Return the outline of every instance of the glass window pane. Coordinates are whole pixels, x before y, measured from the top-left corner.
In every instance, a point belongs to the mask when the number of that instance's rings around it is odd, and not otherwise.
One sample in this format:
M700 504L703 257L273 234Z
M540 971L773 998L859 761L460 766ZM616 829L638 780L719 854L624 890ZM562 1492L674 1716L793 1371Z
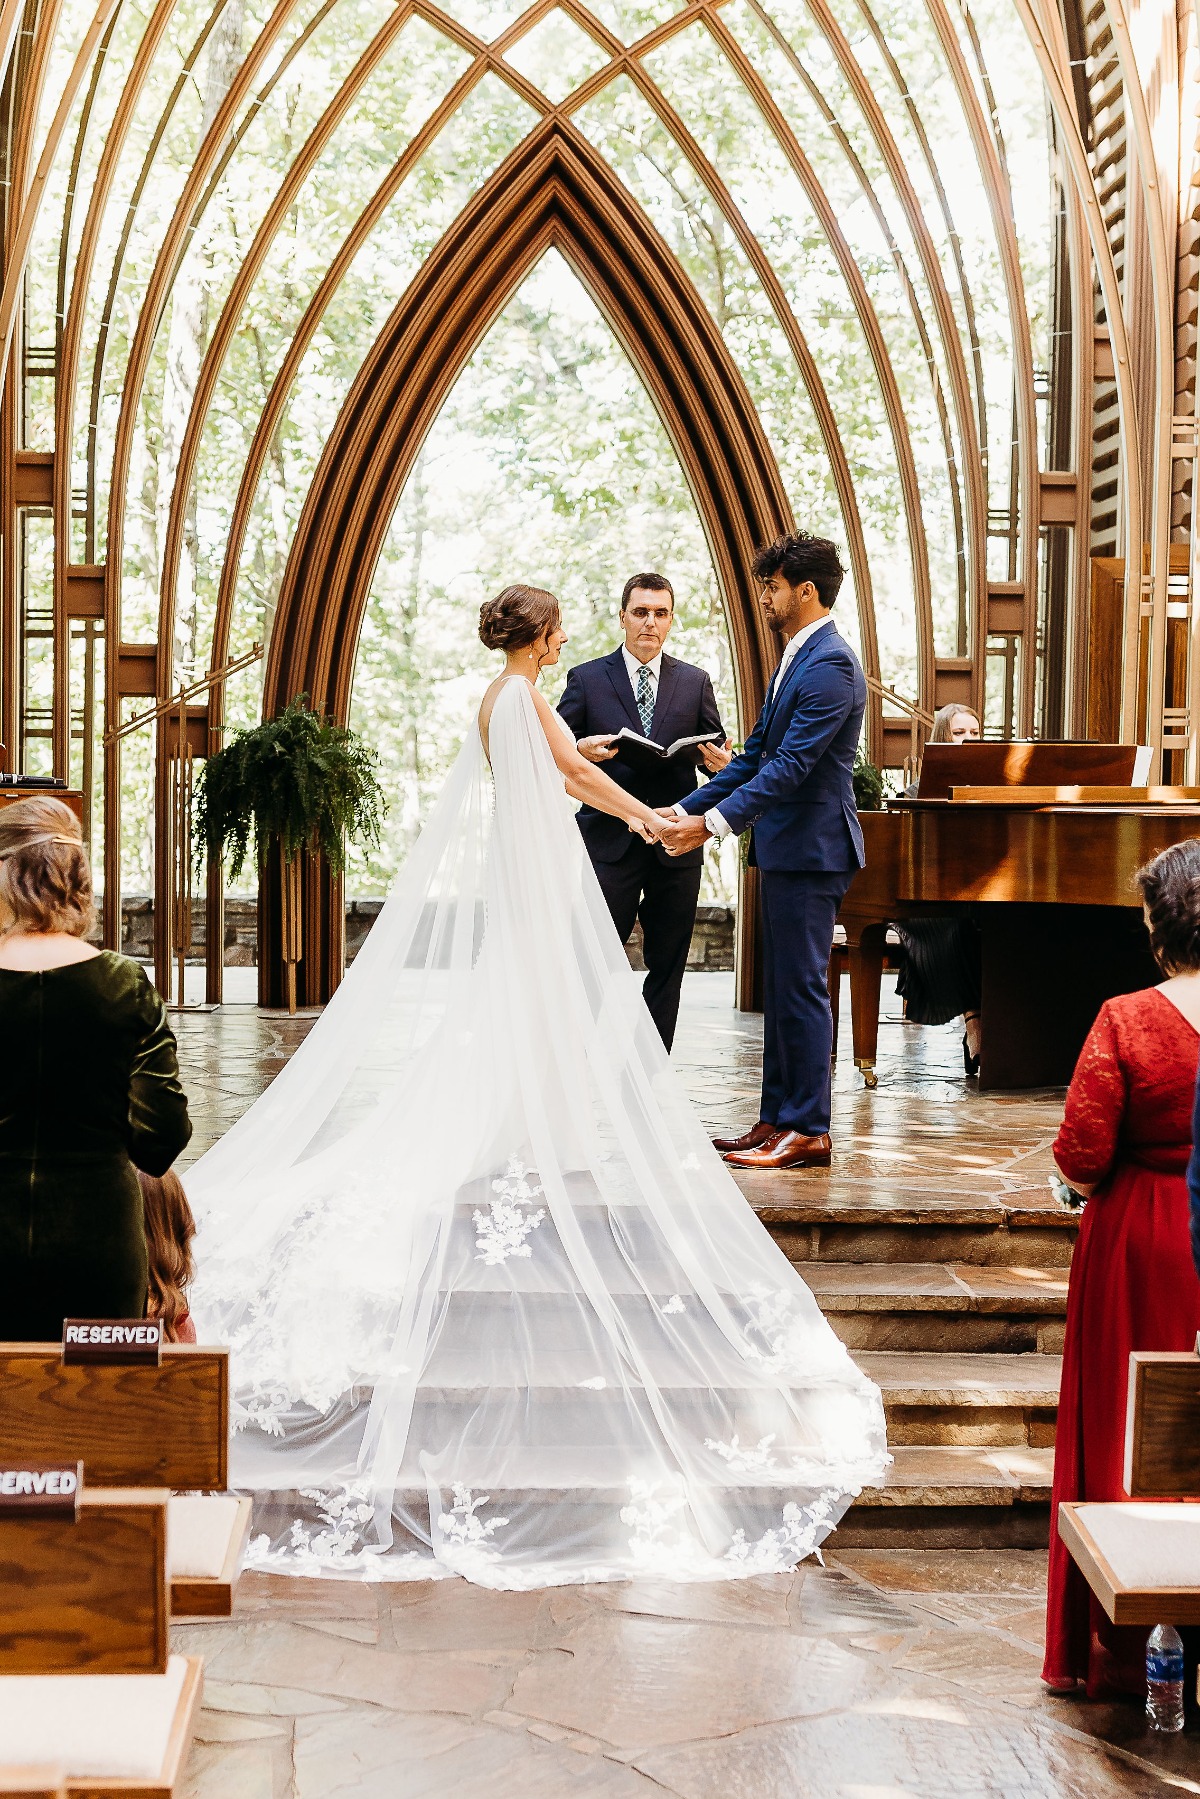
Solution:
M959 486L962 456L945 355L925 274L907 221L874 138L847 88L819 82L790 43L781 43L749 0L734 0L721 14L765 83L815 171L854 254L886 340L917 465L930 575L935 649L945 656L965 653L966 610L965 563ZM859 414L844 422L850 443L858 444Z
M477 640L479 604L515 579L549 587L560 596L570 642L541 685L552 702L560 696L569 666L608 652L622 640L617 615L622 586L635 571L660 570L675 586L677 608L667 651L711 670L726 728L738 735L729 648L710 555L687 483L648 394L596 308L558 252L550 251L527 277L458 379L435 422L401 498L374 577L356 665L351 723L381 752L392 807L379 853L351 852L350 885L357 894L386 891L474 720L481 692L496 670L496 659ZM706 900L728 904L736 893L736 855L709 859Z
M239 568L230 655L235 657L269 634L283 572L299 515L322 451L354 379L382 325L412 277L463 206L527 132L535 117L531 110L499 77L485 75L420 159L358 253L325 314L291 392L256 492ZM261 702L262 664L249 668L229 685L228 707L230 719L243 724L258 715Z
M88 280L71 443L73 488L88 493L86 516L75 542L76 561L102 561L107 531L107 507L113 437L130 344L161 235L175 207L199 145L204 113L202 91L216 93L221 85L215 69L209 78L208 63L216 39L226 43L225 63L240 43L240 25L226 6L206 7L203 0L179 0L145 77L115 171ZM128 522L139 529L139 512Z
M178 588L180 596L194 595L194 604L178 608L176 654L182 667L202 669L208 666L218 585L240 480L263 407L280 366L320 282L371 195L470 60L468 54L420 20L409 21L361 89L304 182L253 285L222 368L203 434L189 501L196 528L185 536Z
M388 0L357 0L351 7L332 6L290 63L283 49L274 61L280 75L257 110L210 195L189 242L158 329L148 377L140 399L139 432L146 466L131 473L126 502L135 501L150 479L154 485L155 554L149 566L145 559L146 533L128 541L122 574L124 628L156 635L159 565L178 459L207 339L251 242L290 164L339 86L390 11ZM190 646L193 595L185 586L176 599L183 615L184 646ZM194 672L185 659L178 672L186 679Z
M795 356L764 288L726 218L649 107L624 76L579 110L576 122L638 199L705 299L748 388L777 461L796 519L805 526L845 541L845 531L829 459ZM849 582L838 618L845 634L857 641L857 621ZM875 546L886 569L889 551L882 541Z
M810 200L758 106L708 32L697 25L648 58L648 67L716 166L780 282L813 353L852 462L865 527L871 532L872 564L884 573L874 602L881 641L888 645L888 668L915 667L915 603L898 442L890 427L881 383L844 274ZM955 653L958 617L955 539L944 447L922 350L880 225L858 191L844 183L845 157L824 155L824 170L841 176L831 195L843 233L853 234L853 268L861 273L886 337L916 457L933 578L939 636L945 653ZM808 150L819 136L802 116L795 122Z

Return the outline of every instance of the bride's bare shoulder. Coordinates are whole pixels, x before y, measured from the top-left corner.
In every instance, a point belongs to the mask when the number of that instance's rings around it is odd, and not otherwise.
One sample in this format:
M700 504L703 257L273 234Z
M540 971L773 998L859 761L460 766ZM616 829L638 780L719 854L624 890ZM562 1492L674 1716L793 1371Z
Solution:
M495 705L503 688L513 680L523 682L536 697L536 690L525 676L502 674L495 679L486 690L481 701L477 716L478 727L486 748L488 740L488 728Z

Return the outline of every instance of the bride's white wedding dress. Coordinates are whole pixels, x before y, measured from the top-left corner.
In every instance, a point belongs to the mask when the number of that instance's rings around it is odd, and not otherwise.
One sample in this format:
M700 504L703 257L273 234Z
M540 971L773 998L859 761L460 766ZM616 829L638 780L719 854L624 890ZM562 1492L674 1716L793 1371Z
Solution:
M193 1309L200 1339L232 1347L232 1485L256 1497L252 1561L293 1572L404 1579L455 1572L492 1587L524 1587L652 1574L697 1580L788 1569L819 1545L862 1485L880 1480L887 1460L881 1395L856 1368L799 1277L756 1218L696 1121L644 1007L586 854L527 682L512 678L501 689L488 727L491 768L474 729L376 924L327 1010L272 1086L187 1176L200 1224Z

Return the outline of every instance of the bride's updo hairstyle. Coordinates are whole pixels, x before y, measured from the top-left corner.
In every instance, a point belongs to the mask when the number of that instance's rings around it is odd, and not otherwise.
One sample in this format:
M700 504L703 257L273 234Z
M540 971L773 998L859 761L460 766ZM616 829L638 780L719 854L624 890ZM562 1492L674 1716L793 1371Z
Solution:
M48 795L32 797L0 808L0 928L16 928L29 933L62 932L83 937L94 923L94 901L91 873L78 819L64 803Z
M523 584L512 584L480 609L479 638L488 649L506 652L523 648L534 643L559 622L561 611L557 598L546 590Z

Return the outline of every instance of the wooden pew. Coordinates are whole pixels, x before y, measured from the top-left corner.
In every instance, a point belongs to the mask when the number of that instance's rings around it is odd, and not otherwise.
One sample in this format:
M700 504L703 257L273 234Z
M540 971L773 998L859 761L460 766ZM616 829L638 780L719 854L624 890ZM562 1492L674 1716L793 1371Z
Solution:
M176 1615L228 1616L251 1521L251 1502L224 1494L228 1473L228 1351L187 1345L165 1345L160 1364L64 1364L60 1345L0 1342L0 1464L84 1462L88 1487L167 1487L175 1493L168 1510L167 1550L172 1609Z
M203 1681L200 1659L168 1655L166 1558L168 1494L161 1489L82 1491L75 1517L36 1513L0 1515L0 1794L60 1799L171 1799L190 1744Z
M165 1345L160 1365L96 1363L64 1365L59 1344L0 1343L0 1461L84 1461L88 1486L159 1485L177 1491L220 1491L228 1484L228 1351L184 1345Z
M1109 1503L1069 1502L1059 1507L1058 1528L1060 1536L1110 1619L1116 1624L1152 1626L1161 1622L1182 1625L1200 1624L1200 1355L1136 1352L1131 1355L1124 1474L1129 1500Z
M168 1651L168 1599L166 1585L167 1493L161 1489L114 1489L80 1493L76 1517L0 1513L0 1676L31 1674L161 1674L166 1670Z
M1131 1356L1127 1409L1124 1484L1131 1498L1200 1498L1200 1354L1138 1352Z

